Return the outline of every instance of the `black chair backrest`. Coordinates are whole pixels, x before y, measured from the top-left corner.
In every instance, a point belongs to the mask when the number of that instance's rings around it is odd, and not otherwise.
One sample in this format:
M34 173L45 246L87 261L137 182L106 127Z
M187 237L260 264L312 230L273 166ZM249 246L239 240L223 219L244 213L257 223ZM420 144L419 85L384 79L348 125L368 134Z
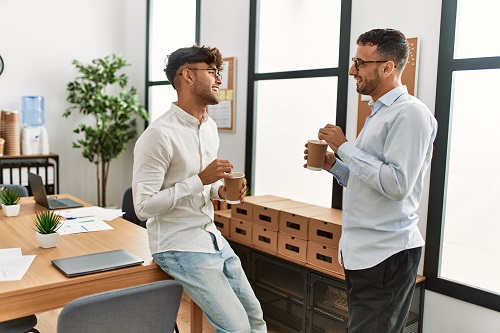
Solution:
M132 190L132 188L128 188L125 192L123 198L122 205L122 209L125 213L123 216L123 218L129 221L142 226L145 227L146 223L145 221L141 221L137 216L134 209Z

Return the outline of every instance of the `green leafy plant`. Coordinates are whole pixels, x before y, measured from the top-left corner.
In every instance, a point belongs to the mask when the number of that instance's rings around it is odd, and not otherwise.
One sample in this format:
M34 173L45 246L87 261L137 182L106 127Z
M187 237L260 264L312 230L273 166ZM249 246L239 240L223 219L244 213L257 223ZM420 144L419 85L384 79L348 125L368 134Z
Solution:
M79 123L73 132L77 134L83 134L83 137L72 143L73 148L81 148L83 157L96 165L97 171L97 184L98 206L106 207L106 191L110 162L118 157L125 148L125 144L137 135L136 122L137 116L145 120L149 119L148 114L144 107L139 104L136 88L127 89L128 79L126 74L117 74L120 70L129 65L122 57L114 54L92 60L91 64L86 65L74 59L72 63L79 72L79 76L73 81L67 84L68 97L67 101L72 104L64 113L63 117L68 118L72 111L76 110L81 114L92 117L94 121L93 126L86 123Z
M0 203L1 203L8 206L9 205L15 205L19 203L20 198L19 194L15 190L5 187L0 190Z
M48 234L55 233L62 225L61 221L62 217L58 214L53 211L46 210L48 211L37 211L35 217L33 217L33 221L35 226L35 230L41 234Z

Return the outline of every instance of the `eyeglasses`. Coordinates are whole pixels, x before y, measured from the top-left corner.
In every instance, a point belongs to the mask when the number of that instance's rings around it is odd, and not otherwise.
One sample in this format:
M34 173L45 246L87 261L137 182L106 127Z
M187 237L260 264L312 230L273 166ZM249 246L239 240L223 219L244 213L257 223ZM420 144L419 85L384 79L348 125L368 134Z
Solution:
M222 79L222 71L216 68L208 68L204 69L198 68L187 68L190 70L205 70L209 71L209 74L215 78L218 79L216 78ZM182 75L182 73L178 74L181 75Z
M363 64L374 63L384 63L389 61L391 60L381 60L365 61L361 59L357 58L352 58L352 61L356 69L356 71L359 71L360 66L365 65ZM394 67L396 67L395 65Z

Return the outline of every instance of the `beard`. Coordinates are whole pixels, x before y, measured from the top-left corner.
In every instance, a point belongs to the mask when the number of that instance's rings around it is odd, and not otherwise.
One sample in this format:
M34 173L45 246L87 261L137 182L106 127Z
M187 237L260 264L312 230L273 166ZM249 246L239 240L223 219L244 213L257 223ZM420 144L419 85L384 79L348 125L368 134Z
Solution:
M375 78L371 79L369 79L363 78L361 82L357 85L356 91L361 94L371 96L372 92L375 91L380 84L381 80L380 76L378 73L378 71L374 71Z
M220 101L218 96L212 91L211 86L208 87L205 85L200 84L199 81L196 81L193 88L196 93L198 99L200 103L207 105L214 105L219 104Z

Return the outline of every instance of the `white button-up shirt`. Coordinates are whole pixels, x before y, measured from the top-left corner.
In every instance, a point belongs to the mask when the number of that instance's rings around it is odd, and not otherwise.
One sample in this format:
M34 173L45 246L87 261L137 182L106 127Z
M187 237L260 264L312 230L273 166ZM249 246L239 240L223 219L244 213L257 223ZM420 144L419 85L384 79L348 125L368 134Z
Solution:
M215 252L210 233L215 235L219 248L222 249L222 237L214 223L214 210L211 199L219 199L218 190L223 183L219 181L210 185L203 185L198 174L217 158L219 143L217 128L214 121L206 114L202 123L173 103L170 110L148 126L135 144L132 188L135 209L139 218L147 221L147 227L150 249L152 254L170 250L213 253Z
M431 161L433 145L437 130L437 122L427 107L417 99L407 93L406 86L399 86L383 96L375 103L371 102L372 114L368 116L364 127L354 145L348 142L341 145L338 151L339 158L330 171L337 179L339 184L346 187L343 205L342 232L339 248L345 268L353 270L369 268L374 266L394 254L406 249L424 246L424 241L417 226L418 218L416 211L420 202L425 174Z

